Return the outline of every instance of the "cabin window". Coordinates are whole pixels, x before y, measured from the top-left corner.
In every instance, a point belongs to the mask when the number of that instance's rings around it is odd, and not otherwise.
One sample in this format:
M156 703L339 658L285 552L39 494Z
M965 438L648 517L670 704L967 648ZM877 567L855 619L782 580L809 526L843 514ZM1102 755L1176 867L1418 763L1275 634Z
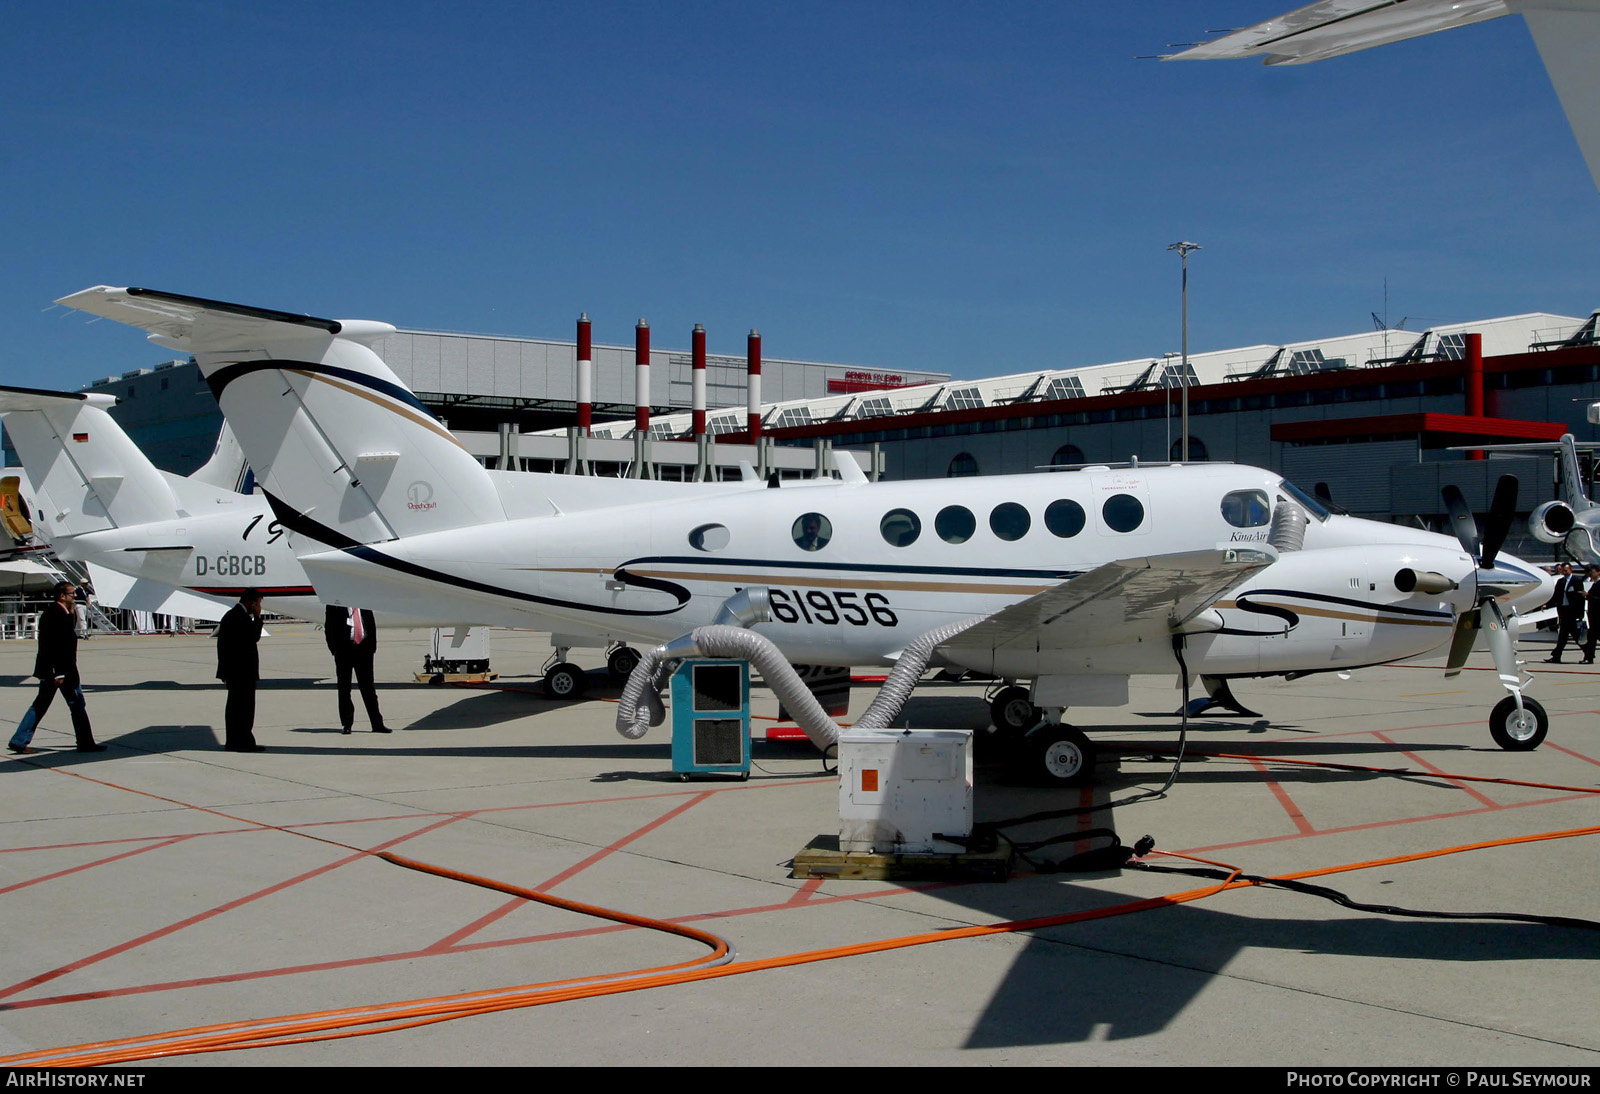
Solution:
M1255 528L1270 524L1270 504L1266 492L1259 490L1241 490L1227 493L1221 501L1221 511L1224 518L1230 525L1240 528Z
M912 544L919 538L921 528L919 518L912 511L905 509L895 509L884 515L880 523L880 532L885 541L893 546L904 547Z
M1108 498L1102 508L1103 519L1107 525L1115 531L1125 533L1134 531L1142 524L1144 517L1144 507L1137 497L1129 494L1121 493Z
M1031 518L1026 508L1018 503L1008 502L997 506L991 511L989 522L992 531L998 538L1008 541L1018 540L1027 534L1031 526Z
M689 533L688 540L690 546L697 550L706 552L717 551L726 548L730 540L730 534L727 526L712 523L699 526Z
M818 551L825 547L832 538L831 522L822 513L808 512L796 519L792 527L792 537L797 546L806 551Z
M953 505L942 509L936 517L935 524L936 531L940 538L949 543L960 544L970 539L976 529L976 521L973 513L963 506Z
M1079 534L1086 525L1086 513L1080 504L1069 499L1060 499L1051 503L1045 510L1044 521L1047 528L1054 535L1061 538L1070 538Z

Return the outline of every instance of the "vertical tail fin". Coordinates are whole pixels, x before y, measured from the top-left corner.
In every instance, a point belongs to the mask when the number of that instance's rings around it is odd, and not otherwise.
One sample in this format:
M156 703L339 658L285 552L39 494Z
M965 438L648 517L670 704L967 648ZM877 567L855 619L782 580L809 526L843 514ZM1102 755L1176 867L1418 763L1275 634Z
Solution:
M103 408L115 404L112 396L0 387L0 416L32 483L38 518L51 538L172 518L183 514L167 480Z
M189 476L191 480L213 486L232 493L248 493L247 486L251 478L249 466L242 449L228 422L224 420L212 455L206 464Z
M1564 434L1559 442L1563 495L1562 500L1576 513L1581 513L1596 507L1585 491L1584 483L1577 455L1575 437L1571 434Z
M365 543L504 520L505 512L489 475L393 374L369 345L395 329L381 322L327 320L148 290L100 286L65 297L59 303L146 329L157 344L195 356L259 481L280 505L304 514L356 542Z

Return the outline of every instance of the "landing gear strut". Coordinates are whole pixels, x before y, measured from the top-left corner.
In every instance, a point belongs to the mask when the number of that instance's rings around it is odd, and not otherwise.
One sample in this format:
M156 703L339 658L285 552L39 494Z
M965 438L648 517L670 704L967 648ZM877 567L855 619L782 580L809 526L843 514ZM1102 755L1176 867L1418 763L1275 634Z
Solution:
M582 698L587 686L587 678L583 669L566 660L570 649L563 647L557 649L553 658L554 664L547 668L543 682L543 689L547 698L562 700L576 700Z

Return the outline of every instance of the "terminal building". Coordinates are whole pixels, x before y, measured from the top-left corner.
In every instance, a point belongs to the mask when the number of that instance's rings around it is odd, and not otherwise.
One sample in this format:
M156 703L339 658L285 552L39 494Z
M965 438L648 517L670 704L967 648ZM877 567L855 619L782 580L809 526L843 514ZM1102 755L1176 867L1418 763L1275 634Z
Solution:
M1600 428L1586 423L1586 405L1600 399L1599 312L1586 318L1540 313L1470 321L1413 332L1392 329L1191 354L1187 366L1174 354L960 381L940 373L761 358L755 336L745 356L703 355L705 406L698 429L692 402L697 351L651 349L642 325L633 346L594 346L588 429L581 428L577 343L405 330L376 343L377 352L485 465L557 472L681 478L738 477L744 464L764 478L832 473L838 454L848 453L869 477L894 479L1022 473L1042 468L1183 458L1182 407L1187 394L1189 460L1228 460L1271 468L1359 515L1443 529L1442 486L1457 484L1474 510L1484 511L1499 475L1516 474L1522 513L1556 495L1556 462L1544 454L1476 458L1471 446L1554 440L1569 431L1581 441L1600 441ZM160 466L185 474L209 456L221 416L194 364L179 361L99 380L87 387L122 399L114 414ZM760 377L760 404L749 412L752 365ZM1547 557L1548 548L1512 542L1527 557Z

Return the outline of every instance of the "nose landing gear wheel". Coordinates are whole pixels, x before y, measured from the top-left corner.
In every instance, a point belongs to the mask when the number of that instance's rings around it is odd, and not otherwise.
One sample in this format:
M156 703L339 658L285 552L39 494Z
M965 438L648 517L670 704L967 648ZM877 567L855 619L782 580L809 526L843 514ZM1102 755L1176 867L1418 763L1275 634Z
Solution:
M1546 710L1536 701L1523 696L1523 709L1519 713L1514 697L1508 696L1494 707L1489 723L1491 736L1501 749L1515 751L1528 751L1537 748L1547 735L1549 723Z
M565 700L576 700L582 697L586 689L587 680L583 670L571 662L562 662L551 668L544 677L543 686L547 698Z
M1032 704L1028 691L1022 687L1010 686L1001 690L990 703L991 723L1003 734L1025 733L1039 722L1042 712Z
M607 658L607 664L608 672L615 681L626 681L642 658L637 650L627 646L620 646L610 652Z
M1089 739L1079 729L1064 725L1041 727L1027 738L1034 761L1034 773L1043 784L1056 786L1079 786L1088 784L1093 780L1095 751Z

